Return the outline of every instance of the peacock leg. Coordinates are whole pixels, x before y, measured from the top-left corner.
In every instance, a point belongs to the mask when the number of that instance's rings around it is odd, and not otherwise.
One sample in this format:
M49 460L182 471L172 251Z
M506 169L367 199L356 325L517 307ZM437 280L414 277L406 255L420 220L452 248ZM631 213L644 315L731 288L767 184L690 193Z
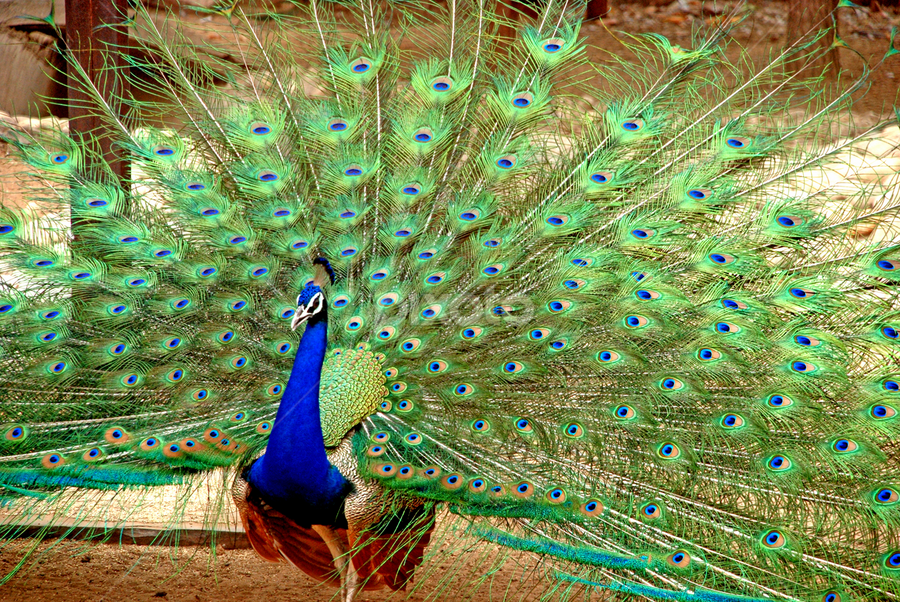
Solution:
M317 532L326 544L333 557L334 564L340 575L341 581L341 602L353 602L359 587L359 579L351 560L349 552L346 548L342 539L333 528L323 525L312 525L313 530Z

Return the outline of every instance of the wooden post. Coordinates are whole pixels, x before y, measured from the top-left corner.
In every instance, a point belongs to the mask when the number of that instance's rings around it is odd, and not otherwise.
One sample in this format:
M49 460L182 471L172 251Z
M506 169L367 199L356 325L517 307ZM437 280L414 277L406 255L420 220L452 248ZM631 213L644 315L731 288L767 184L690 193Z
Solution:
M71 55L106 101L117 111L127 93L127 69L124 57L128 40L127 23L127 0L65 0L66 14L66 43ZM113 136L96 114L101 110L93 106L93 100L81 90L81 81L73 71L73 66L69 65L68 115L71 136L81 135L87 143L100 151L118 178L124 183L129 179L128 161L117 158L112 149Z
M821 31L834 27L815 44L807 52L822 52L833 44L837 26L836 11L838 0L789 0L788 5L786 40L786 44L789 45L808 35L814 35ZM812 62L808 68L819 72L826 68L829 78L836 78L840 70L838 54L834 48L824 53L822 57ZM787 65L794 70L798 70L804 62L798 58ZM832 14L836 19L832 22Z

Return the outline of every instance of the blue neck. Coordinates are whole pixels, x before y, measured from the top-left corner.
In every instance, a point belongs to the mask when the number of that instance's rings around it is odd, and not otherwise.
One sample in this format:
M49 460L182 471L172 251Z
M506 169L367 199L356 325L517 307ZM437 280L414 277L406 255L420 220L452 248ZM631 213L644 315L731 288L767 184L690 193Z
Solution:
M336 468L331 465L326 455L320 419L319 392L321 372L327 345L327 318L323 312L309 319L298 348L290 377L286 386L268 442L266 453L252 465L249 480L266 502L285 514L301 514L305 517L319 516L322 522L338 512L349 487L348 483Z

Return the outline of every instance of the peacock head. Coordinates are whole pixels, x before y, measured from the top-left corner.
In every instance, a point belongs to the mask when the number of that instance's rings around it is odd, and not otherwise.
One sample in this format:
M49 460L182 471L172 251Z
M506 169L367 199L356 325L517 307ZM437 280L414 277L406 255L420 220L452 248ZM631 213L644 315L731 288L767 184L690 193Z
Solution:
M295 330L306 321L314 317L321 318L325 317L327 305L324 290L328 284L333 284L335 277L333 269L328 261L323 258L316 258L314 262L315 276L300 293L297 298L297 308L291 323L291 329Z

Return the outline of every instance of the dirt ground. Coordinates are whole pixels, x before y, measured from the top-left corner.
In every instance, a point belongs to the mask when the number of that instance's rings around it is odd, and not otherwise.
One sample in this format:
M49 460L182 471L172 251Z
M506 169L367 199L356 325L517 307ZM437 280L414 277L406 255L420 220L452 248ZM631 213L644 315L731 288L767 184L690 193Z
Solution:
M249 549L217 549L213 554L208 546L171 549L131 545L95 545L68 543L63 553L34 556L37 560L0 588L0 601L19 602L104 602L166 600L173 602L284 601L307 602L332 600L335 591L319 585L289 565L265 563ZM727 13L735 2L707 3L706 7L693 0L680 0L659 6L636 2L623 6L612 0L612 11L603 24L588 24L582 31L593 45L610 50L621 47L615 38L621 33L660 32L673 42L690 48L692 27ZM523 568L513 558L480 588L451 587L435 590L435 586L447 574L477 576L486 571L481 555L455 550L432 561L417 582L424 585L410 593L410 600L472 600L477 602L502 599L537 600L537 577L522 580ZM900 25L900 9L844 10L840 21L841 35L864 59L876 63L887 49L891 26ZM783 46L785 3L759 0L750 15L734 32L735 41L749 52L752 62L762 64L771 51ZM870 91L854 107L854 116L862 123L872 123L890 114L890 106L897 101L900 57L873 72ZM0 574L6 574L19 561L18 551L4 547L0 551ZM850 51L841 51L842 65L852 73L859 73L863 61ZM18 193L7 178L0 177L0 191L5 203L18 202ZM363 593L358 601L406 599L404 591L392 597L384 593ZM0 144L0 176L14 168L5 161L7 149ZM42 543L38 550L46 551L52 544ZM591 56L600 57L599 51L591 50ZM169 556L173 553L178 562L174 564Z

